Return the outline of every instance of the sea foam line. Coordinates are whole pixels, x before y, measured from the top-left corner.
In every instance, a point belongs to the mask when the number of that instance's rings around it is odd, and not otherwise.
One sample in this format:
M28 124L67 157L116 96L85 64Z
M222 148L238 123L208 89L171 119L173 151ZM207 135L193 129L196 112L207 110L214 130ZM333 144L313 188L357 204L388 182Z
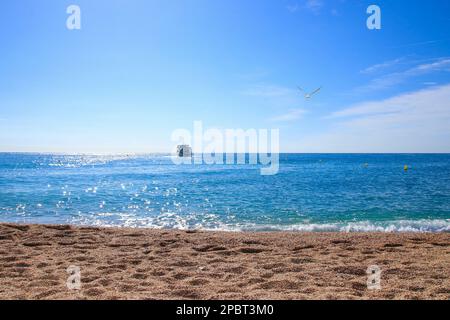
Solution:
M424 220L400 220L396 221L374 222L366 221L342 223L316 223L285 225L262 225L242 226L239 231L286 231L309 232L388 232L450 232L450 219L442 219Z
M437 219L405 220L385 221L381 222L367 221L332 223L304 223L288 225L271 224L239 223L225 223L219 219L213 219L199 221L193 217L183 217L173 213L169 214L167 213L161 216L143 218L128 216L123 220L113 222L100 219L90 219L86 217L79 221L72 220L71 223L78 224L111 227L151 228L160 229L194 230L213 231L242 232L288 231L293 232L386 232L417 232L421 233L428 232L450 232L450 219Z

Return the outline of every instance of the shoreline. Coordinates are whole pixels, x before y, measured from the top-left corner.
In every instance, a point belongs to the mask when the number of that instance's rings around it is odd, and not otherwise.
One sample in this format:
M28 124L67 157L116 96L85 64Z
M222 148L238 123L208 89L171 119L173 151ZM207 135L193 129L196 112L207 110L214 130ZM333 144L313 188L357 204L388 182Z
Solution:
M287 232L283 231L259 232L195 231L119 228L107 228L61 225L45 225L0 223L0 299L258 299L450 299L450 233L441 233ZM381 270L381 290L367 290L367 268L376 264ZM81 290L68 290L66 283L69 276L66 269L70 266L78 266L81 272Z
M366 220L351 222L335 223L337 222L323 223L302 223L287 225L275 224L247 225L243 225L236 227L225 225L221 227L201 227L193 229L185 226L170 226L138 224L126 226L116 225L117 224L110 225L106 224L102 225L85 223L58 221L49 222L35 221L6 221L0 222L0 224L35 225L65 225L82 228L88 227L106 229L120 229L127 228L137 230L155 230L178 231L211 232L242 233L344 233L400 233L423 233L434 234L445 233L450 234L450 219L426 219L406 220L402 220L370 221Z

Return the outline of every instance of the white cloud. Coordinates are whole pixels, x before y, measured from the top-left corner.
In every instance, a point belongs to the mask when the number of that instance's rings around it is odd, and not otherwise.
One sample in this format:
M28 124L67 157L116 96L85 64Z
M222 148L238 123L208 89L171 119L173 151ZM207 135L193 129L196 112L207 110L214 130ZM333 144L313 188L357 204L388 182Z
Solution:
M447 41L450 39L446 38L448 39L433 40L418 42L405 44L397 46L391 47L394 48L403 48L420 46L433 44Z
M368 67L365 69L360 71L360 73L365 74L369 74L377 72L394 66L404 60L404 58L397 58L397 59L386 61L382 63L373 65L373 66Z
M436 72L446 72L450 71L450 58L441 58L430 63L420 64L413 67L404 71L392 73L387 74L380 77L375 78L367 85L357 88L356 91L361 92L373 91L385 89L399 84L404 82L410 78L428 74Z
M307 0L305 4L305 8L316 14L320 12L320 11L324 5L322 1L323 0Z
M429 88L415 92L400 95L395 97L380 101L365 102L334 113L329 117L335 122L327 133L306 137L299 143L303 151L314 152L450 152L450 84L442 86Z
M289 5L286 7L289 12L293 13L297 12L300 8L298 4L297 3Z
M432 63L426 64L422 64L410 70L411 73L416 74L424 73L432 71L441 70L443 70L450 71L450 58L442 58L437 61Z
M279 122L285 122L297 120L301 118L306 112L306 110L302 109L291 109L286 113L275 117L271 119L272 121Z
M307 10L315 14L318 14L321 10L323 8L324 4L322 0L306 0L301 6L297 3L290 4L286 6L287 10L292 13L295 13L300 10Z
M332 9L330 12L332 16L336 16L336 17L340 15L338 10L336 9Z

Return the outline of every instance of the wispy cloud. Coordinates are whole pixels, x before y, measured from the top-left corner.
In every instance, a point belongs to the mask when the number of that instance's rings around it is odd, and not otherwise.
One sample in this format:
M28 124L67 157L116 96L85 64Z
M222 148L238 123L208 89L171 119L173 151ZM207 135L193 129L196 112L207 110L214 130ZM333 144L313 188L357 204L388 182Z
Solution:
M302 109L291 109L286 113L272 118L271 121L278 122L285 122L297 120L303 117L303 116L306 112L306 110Z
M302 9L307 10L315 14L321 13L320 12L322 8L323 8L324 4L322 0L305 0L301 5L298 3L293 3L286 6L287 10L292 13L295 13Z
M319 13L324 5L325 4L321 1L323 0L307 0L305 4L305 8L316 14Z
M293 13L297 12L300 8L300 7L296 2L295 4L287 5L286 7L289 12Z
M438 43L445 42L450 40L450 38L446 38L448 39L432 40L410 43L392 47L393 48L400 48L415 47L419 46L430 45Z
M422 108L427 108L423 111L427 112L434 107L430 105L426 107L424 105L433 103L434 106L438 105L444 109L447 109L448 114L450 115L450 99L444 99L450 95L450 85L442 86L443 87L425 89L411 93L405 94L381 101L376 101L361 103L351 107L332 113L330 117L335 118L347 117L364 116L379 114L389 114L416 110Z
M403 71L395 72L386 74L382 76L372 79L369 84L360 87L355 90L358 92L363 92L380 90L388 88L400 84L404 82L410 78L433 73L436 72L450 72L450 58L440 58L429 63L420 64Z
M365 74L370 74L378 72L397 65L405 59L403 58L399 58L395 59L387 61L377 64L371 66L364 69L360 71L360 73Z
M332 129L325 133L308 137L300 142L305 151L312 152L440 152L450 152L450 84L438 87L433 87L410 93L399 95L385 100L360 103L333 113L330 118L333 122Z

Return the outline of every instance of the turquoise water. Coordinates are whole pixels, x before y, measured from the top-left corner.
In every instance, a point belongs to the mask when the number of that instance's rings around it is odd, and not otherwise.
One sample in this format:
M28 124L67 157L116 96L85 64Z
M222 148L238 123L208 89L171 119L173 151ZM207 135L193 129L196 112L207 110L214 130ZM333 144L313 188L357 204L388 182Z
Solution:
M280 172L273 176L262 176L256 165L174 165L170 157L162 155L130 156L80 156L0 153L0 221L27 223L65 223L85 225L220 230L243 230L354 231L450 231L450 155L386 155L280 154ZM404 165L408 165L410 169L404 172Z

